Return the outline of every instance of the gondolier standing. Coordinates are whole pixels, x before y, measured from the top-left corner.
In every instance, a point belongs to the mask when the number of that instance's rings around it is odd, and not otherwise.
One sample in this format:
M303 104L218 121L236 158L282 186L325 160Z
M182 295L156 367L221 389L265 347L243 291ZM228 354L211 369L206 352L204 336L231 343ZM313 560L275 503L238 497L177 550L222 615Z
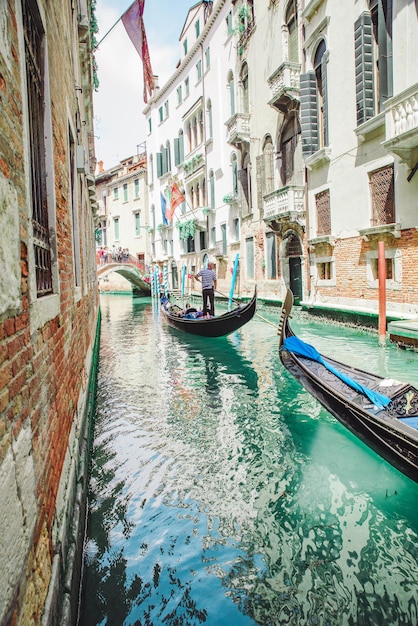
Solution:
M201 278L202 287L203 309L203 313L205 316L208 312L212 317L215 315L214 310L214 291L217 285L217 277L215 272L213 263L209 262L206 268L201 269L194 277L199 283Z

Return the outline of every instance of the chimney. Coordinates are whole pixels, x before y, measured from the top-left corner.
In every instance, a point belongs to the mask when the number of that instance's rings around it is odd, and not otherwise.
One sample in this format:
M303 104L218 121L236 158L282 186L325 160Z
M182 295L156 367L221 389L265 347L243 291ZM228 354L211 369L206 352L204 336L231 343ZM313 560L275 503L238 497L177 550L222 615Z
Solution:
M103 161L101 160L100 159L98 163L99 169L99 174L102 173L103 173L104 169L103 165Z

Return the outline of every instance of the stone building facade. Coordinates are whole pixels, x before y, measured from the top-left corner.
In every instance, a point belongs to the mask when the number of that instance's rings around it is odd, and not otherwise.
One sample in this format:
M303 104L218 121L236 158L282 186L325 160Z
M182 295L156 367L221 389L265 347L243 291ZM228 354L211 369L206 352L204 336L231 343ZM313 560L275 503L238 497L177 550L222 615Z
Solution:
M1 201L0 352L0 623L17 625L64 624L75 623L76 608L71 602L71 591L78 588L79 562L84 517L83 496L87 474L88 412L91 407L98 314L98 301L94 237L97 206L94 181L95 162L92 103L93 70L91 48L92 14L89 0L50 2L43 0L13 0L0 3L0 197Z
M418 162L417 71L418 19L416 4L405 0L364 0L349 3L336 0L220 0L216 2L197 2L189 11L180 38L180 63L167 82L156 91L144 111L148 124L147 147L151 211L158 217L153 240L155 263L168 265L172 278L184 264L189 272L209 259L215 261L223 289L231 283L231 266L239 253L240 277L237 287L242 295L250 293L256 282L260 296L281 301L286 287L290 285L298 301L312 307L319 305L377 313L379 301L378 276L378 243L384 243L387 310L396 317L418 316L417 233ZM170 224L161 223L161 197L174 179L186 198Z

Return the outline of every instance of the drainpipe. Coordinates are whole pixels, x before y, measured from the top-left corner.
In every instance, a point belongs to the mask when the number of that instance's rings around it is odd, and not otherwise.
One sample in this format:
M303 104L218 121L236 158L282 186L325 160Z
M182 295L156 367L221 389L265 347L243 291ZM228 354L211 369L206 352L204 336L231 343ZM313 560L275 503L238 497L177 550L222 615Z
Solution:
M378 241L378 273L379 295L379 318L378 327L379 345L384 346L386 342L386 273L385 250L385 243L382 241Z

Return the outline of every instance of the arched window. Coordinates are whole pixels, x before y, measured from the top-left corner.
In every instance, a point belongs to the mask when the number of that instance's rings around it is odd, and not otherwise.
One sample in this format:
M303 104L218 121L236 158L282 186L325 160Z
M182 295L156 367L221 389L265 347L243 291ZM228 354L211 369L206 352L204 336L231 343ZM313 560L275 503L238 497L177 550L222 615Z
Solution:
M285 185L290 182L291 182L294 174L295 154L298 143L300 132L300 126L298 118L295 116L291 116L289 120L286 122L282 132L280 144L280 150L282 159L281 164L281 170L280 172L282 184Z
M210 195L210 207L211 209L215 209L215 179L213 170L212 169L209 173L209 177Z
M235 153L233 153L231 157L232 178L233 192L234 197L237 198L238 194L238 168L237 157Z
M168 140L166 143L166 172L172 171L171 170L171 148L170 143Z
M192 150L192 126L190 120L187 125L187 132L189 148L189 152L193 151Z
M228 75L228 86L229 90L230 108L230 114L231 116L235 115L235 88L233 72L231 70Z
M239 173L239 179L241 190L240 196L241 206L242 215L246 215L250 213L252 209L251 175L251 165L249 153L246 153L243 157L243 164L242 168Z
M206 138L213 138L213 129L212 108L212 104L210 98L207 102L207 127L208 137Z
M267 136L264 143L263 150L263 193L268 194L274 190L274 149L272 140L271 136Z
M249 96L248 73L248 67L247 63L244 63L241 69L241 73L240 77L241 83L242 107L242 112L246 114L249 113Z
M314 67L317 90L317 107L320 147L328 146L327 114L327 108L326 59L326 42L322 39L317 48L314 59Z
M199 142L202 143L203 143L204 139L204 131L203 114L203 110L201 110L199 114Z
M298 63L299 61L298 36L298 15L297 11L296 0L291 0L287 7L285 20L287 29L288 36L287 45L287 53L288 61Z
M198 131L197 118L195 115L193 118L192 129L193 127L193 147L196 147L198 143Z

